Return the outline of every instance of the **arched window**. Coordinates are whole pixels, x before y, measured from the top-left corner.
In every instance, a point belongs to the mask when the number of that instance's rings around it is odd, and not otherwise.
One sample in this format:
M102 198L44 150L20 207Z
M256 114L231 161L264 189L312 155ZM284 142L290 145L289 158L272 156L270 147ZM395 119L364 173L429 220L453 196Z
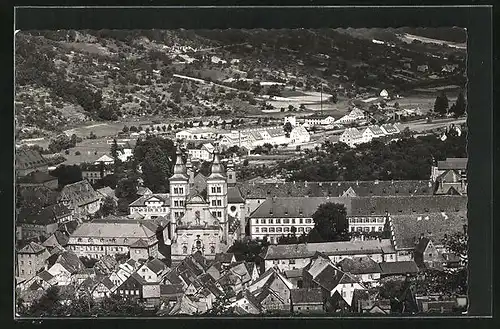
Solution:
M211 254L215 254L215 246L212 245L210 248Z
M187 254L187 248L188 250L187 246L183 246L182 250L183 248L183 254Z
M197 249L201 249L202 245L201 241L199 240L197 240L196 243L196 247Z

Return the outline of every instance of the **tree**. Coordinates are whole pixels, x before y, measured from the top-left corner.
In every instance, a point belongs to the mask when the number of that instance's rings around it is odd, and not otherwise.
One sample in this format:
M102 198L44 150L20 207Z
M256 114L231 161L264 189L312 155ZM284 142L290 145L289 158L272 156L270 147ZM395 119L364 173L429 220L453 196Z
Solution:
M75 147L77 143L78 139L79 138L75 135L77 134L72 134L71 139L71 143L72 147Z
M290 122L286 122L284 125L283 129L284 129L287 139L288 138L290 137L290 134L293 129L293 128Z
M111 197L107 195L104 199L103 203L101 206L100 210L99 210L101 217L106 217L110 215L115 215L117 210L117 204L115 200Z
M435 112L441 115L445 115L447 113L449 104L448 99L445 93L443 92L441 92L436 98L434 106L434 112Z
M124 133L128 133L130 130L128 126L126 125L125 124L122 130Z
M453 112L455 117L459 117L465 114L466 110L466 103L463 91L460 91L460 92L454 105L452 109L450 109L450 112Z
M347 212L344 204L330 203L321 204L313 215L313 219L315 224L314 227L324 241L343 241L347 236L347 229L348 225L347 216Z
M58 178L59 187L63 187L66 185L74 183L82 180L82 171L78 165L60 165L50 173L51 175Z
M131 126L130 128L130 132L137 132L138 130L139 129L135 126Z
M330 101L335 104L338 102L338 97L337 93L334 92L334 94L333 92L330 98Z
M173 142L169 139L165 139L155 136L149 136L147 139L138 141L134 150L134 157L138 164L142 166L143 177L145 186L149 188L155 193L164 193L169 190L168 177L172 176L172 170L176 157L176 149Z

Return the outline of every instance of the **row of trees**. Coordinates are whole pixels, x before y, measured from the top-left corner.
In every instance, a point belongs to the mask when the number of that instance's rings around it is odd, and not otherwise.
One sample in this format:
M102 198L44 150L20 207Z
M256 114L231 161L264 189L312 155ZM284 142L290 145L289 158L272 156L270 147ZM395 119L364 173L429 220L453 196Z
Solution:
M455 117L459 117L465 114L466 110L466 103L463 91L459 92L456 102L449 107L449 101L445 93L441 92L436 98L433 109L435 113L441 115L445 115L451 112Z

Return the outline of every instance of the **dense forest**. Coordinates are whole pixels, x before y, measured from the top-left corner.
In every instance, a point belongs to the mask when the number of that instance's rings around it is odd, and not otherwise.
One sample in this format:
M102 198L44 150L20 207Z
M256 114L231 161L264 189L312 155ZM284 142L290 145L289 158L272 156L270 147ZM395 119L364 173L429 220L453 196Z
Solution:
M320 148L303 158L281 163L268 174L283 173L288 181L324 181L347 180L429 180L430 170L433 160L444 160L449 157L467 157L466 146L466 132L460 135L454 134L448 134L448 138L444 141L434 135L405 138L389 143L378 140L362 144L354 149L349 148L346 144L325 142Z

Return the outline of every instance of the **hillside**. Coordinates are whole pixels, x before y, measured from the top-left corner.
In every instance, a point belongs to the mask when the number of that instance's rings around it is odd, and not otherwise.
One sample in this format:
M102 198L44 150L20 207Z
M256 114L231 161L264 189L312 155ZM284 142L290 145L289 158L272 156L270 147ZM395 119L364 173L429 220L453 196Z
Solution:
M373 36L388 42L378 45L365 37L368 31L306 30L228 30L123 31L112 30L90 31L22 31L16 35L16 117L18 125L17 137L26 138L52 135L87 121L113 121L139 117L157 116L167 119L207 115L219 115L223 117L254 115L267 107L265 99L270 95L320 91L322 83L325 92L341 92L346 101L362 93L368 93L384 88L403 94L418 88L431 88L448 85L464 86L465 82L465 51L440 45L414 42L410 43L398 39L399 31L389 29L376 32ZM442 66L453 63L458 68L452 73L442 74ZM429 68L427 73L418 72L417 67L426 64ZM282 82L286 87L276 87L269 82Z

